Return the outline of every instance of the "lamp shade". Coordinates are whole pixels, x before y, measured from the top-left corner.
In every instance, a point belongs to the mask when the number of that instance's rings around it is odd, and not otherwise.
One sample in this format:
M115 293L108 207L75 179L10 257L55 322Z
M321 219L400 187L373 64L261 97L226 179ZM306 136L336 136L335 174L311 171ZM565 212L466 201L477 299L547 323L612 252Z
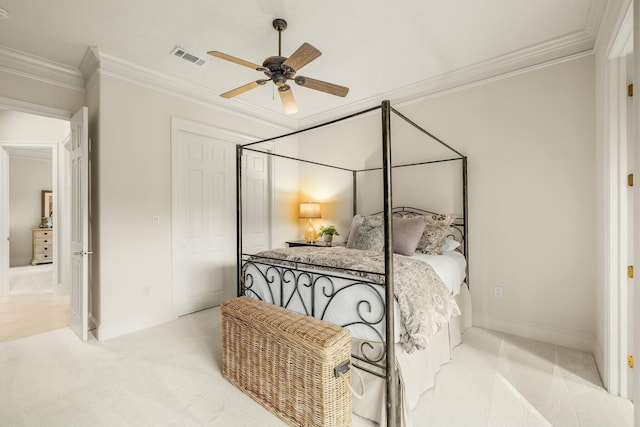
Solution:
M305 202L300 203L299 218L321 218L320 203L316 202Z

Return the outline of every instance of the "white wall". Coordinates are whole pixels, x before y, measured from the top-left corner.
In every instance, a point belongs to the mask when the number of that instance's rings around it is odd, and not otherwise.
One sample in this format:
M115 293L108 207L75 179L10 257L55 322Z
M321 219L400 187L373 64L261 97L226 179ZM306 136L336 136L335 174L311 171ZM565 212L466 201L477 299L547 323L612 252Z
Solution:
M44 143L54 144L64 140L69 134L69 126L68 121L19 112L0 108L0 143L27 145L40 145Z
M594 108L594 68L592 55L447 94L407 106L401 109L468 156L470 273L475 325L591 351L595 332L594 308L595 304L595 176L593 166L595 161ZM493 286L503 286L505 295L500 300L493 297Z
M99 75L99 115L97 119L98 133L93 142L94 180L92 186L94 200L92 217L94 264L93 279L98 286L93 297L95 318L99 323L99 338L104 339L153 325L173 318L171 305L171 117L177 117L249 135L266 137L281 133L280 129L145 87L105 75ZM160 216L159 226L152 226L152 216ZM148 295L143 294L142 287L149 287ZM235 287L235 282L228 285Z
M41 190L52 190L52 160L38 160L22 158L10 157L10 205L9 209L10 219L10 267L29 265L32 257L32 229L39 227L42 215L41 206Z
M396 108L408 117L468 156L470 273L475 325L591 351L595 333L595 197L594 60L593 55L581 58L413 102ZM333 152L363 161L371 157L371 151L363 151L357 143L370 126L380 126L367 118L364 129L352 124L345 125L339 139L324 138L316 150ZM415 157L415 146L393 152L398 162ZM447 212L459 210L458 200L441 200L437 203ZM345 227L351 216L347 209L331 220ZM402 199L406 186L396 186L394 180L394 199ZM503 286L503 296L500 300L493 297L493 286ZM316 182L324 183L325 179L316 177ZM425 205L425 200L412 204Z

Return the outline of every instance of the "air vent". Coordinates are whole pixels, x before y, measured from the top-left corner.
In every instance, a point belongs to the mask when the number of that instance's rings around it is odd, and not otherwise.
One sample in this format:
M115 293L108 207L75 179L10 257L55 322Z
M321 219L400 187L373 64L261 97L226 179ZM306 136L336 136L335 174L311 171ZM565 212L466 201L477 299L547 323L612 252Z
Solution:
M173 51L170 53L185 60L191 63L198 65L203 65L206 61L203 59L188 52L184 49L179 47L175 47Z

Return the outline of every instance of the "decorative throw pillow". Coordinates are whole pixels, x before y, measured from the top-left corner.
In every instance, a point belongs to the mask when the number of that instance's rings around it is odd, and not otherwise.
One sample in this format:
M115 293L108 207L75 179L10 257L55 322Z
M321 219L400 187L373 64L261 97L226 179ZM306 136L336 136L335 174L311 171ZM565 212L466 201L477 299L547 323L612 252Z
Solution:
M362 223L363 216L358 214L353 217L349 230L346 235L345 240L347 248L353 248L354 241L360 227Z
M355 233L352 230L353 239L348 242L353 246L346 246L351 248L363 250L377 251L379 252L383 250L384 246L384 231L381 224L374 224L366 217L362 217L362 222Z
M461 243L456 240L455 239L453 235L449 235L442 239L440 246L442 252L448 252L453 251L462 245L461 244Z
M425 219L421 217L406 218L397 217L393 217L393 249L395 253L408 256L413 255L422 236L425 228Z
M355 248L355 237L358 233L359 228L362 224L364 218L367 218L371 225L382 226L382 217L378 214L367 216L367 217L357 214L353 218L350 228L346 236L346 248Z
M434 214L426 216L426 226L419 243L418 242L417 251L423 253L434 255L439 255L442 253L440 243L446 236L453 234L450 226L453 222L455 218L449 214L445 215L441 214Z

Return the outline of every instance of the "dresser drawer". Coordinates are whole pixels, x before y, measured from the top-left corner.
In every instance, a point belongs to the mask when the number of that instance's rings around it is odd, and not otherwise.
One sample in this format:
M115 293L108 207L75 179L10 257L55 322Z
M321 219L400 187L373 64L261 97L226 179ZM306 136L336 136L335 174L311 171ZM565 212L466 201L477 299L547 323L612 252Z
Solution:
M49 263L53 262L53 229L32 229L32 259L31 264Z

